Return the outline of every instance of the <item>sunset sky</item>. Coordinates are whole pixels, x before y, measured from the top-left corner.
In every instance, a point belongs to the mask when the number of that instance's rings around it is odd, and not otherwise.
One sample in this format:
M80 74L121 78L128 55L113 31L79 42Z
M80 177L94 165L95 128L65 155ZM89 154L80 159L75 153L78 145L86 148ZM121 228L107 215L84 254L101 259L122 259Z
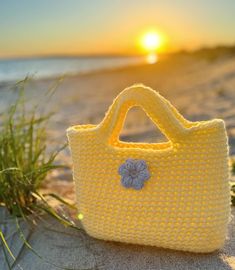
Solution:
M164 38L164 43L159 50L163 52L175 51L181 49L194 49L204 46L211 46L223 44L235 44L235 0L179 0L175 1L169 0L160 1L156 0L93 0L88 1L72 0L6 0L0 2L0 57L16 57L49 55L98 54L136 54L143 53L139 40L148 30L153 30L161 34Z

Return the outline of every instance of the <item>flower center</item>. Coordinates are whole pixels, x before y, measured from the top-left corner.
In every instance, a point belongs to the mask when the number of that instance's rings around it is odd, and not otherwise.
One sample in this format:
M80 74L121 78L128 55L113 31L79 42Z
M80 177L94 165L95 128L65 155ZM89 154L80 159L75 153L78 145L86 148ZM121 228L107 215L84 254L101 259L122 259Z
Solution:
M132 169L131 171L130 169L130 175L133 179L134 178L138 176L138 173L136 169Z

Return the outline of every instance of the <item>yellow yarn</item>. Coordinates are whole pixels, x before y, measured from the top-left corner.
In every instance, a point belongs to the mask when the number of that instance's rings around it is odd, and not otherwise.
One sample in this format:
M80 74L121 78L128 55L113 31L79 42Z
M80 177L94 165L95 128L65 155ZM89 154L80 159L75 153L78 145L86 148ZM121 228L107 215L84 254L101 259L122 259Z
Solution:
M164 98L158 93L147 87L140 85L135 85L122 91L113 102L101 123L97 125L84 125L72 126L67 130L74 167L74 177L76 188L77 202L82 224L89 235L101 239L148 245L194 252L211 252L223 246L227 231L227 226L230 214L230 203L227 136L223 120L217 119L208 121L192 122L187 120ZM141 106L147 114L169 140L163 143L142 143L122 142L118 139L127 111L133 106ZM151 176L142 189L138 190L123 187L120 183L119 166L129 158L146 160Z

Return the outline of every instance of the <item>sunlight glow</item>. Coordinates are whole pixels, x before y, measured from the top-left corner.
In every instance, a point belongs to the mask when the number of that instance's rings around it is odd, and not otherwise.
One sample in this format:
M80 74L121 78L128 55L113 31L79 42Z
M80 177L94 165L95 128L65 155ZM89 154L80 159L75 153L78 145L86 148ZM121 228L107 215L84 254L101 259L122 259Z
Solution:
M82 213L79 213L77 216L78 219L81 220L82 220L84 216L83 215Z
M156 53L151 53L146 56L146 60L148 64L154 64L158 61L158 57Z
M151 32L146 32L142 38L142 46L146 51L151 52L155 51L162 46L162 39L159 33L151 31Z

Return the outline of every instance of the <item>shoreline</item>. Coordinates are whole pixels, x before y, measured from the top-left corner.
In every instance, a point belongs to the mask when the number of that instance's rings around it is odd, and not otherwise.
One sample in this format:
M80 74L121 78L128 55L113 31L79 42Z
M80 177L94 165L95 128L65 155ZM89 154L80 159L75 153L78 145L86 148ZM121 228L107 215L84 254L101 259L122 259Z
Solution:
M65 129L71 125L82 124L96 124L100 122L112 101L117 95L123 89L136 83L142 83L154 89L167 98L180 112L186 118L192 121L209 120L215 118L221 118L225 120L229 137L230 149L230 154L235 155L235 58L227 59L223 59L211 62L203 58L199 59L188 55L178 55L162 60L155 64L146 64L93 71L85 74L80 74L69 76L65 76L59 84L57 89L49 104L50 109L57 112L55 116L54 129L53 133L62 134ZM151 141L159 137L159 132L155 137L156 129L151 122L146 119L145 114L141 111L131 111L128 116L126 125L124 129L124 134L129 138L139 137L136 140L145 140L147 137ZM46 90L57 83L59 77L53 78L30 80L26 88L29 97L36 101L42 97ZM1 86L0 95L0 104L5 105L7 98L10 94L8 88L11 84ZM143 134L137 137L132 133L133 129L138 134Z
M109 56L101 57L72 57L68 58L68 57L62 58L64 57L55 58L57 57L41 58L15 59L0 60L0 84L14 83L14 82L22 80L24 78L30 77L36 80L45 79L55 79L56 77L67 76L75 76L81 74L87 74L98 71L104 71L106 70L145 64L146 60L145 56L117 56L113 57Z
M117 67L103 68L95 70L87 71L82 71L75 73L66 73L59 75L53 75L46 77L37 78L32 75L33 76L25 76L24 78L17 80L10 80L0 81L0 88L6 86L10 84L15 84L20 81L22 81L26 78L27 78L36 82L39 81L54 81L62 79L60 78L65 78L69 79L70 78L90 75L102 73L107 72L115 72L123 69L127 69L135 67L146 66L150 65L147 63L139 63L141 64L136 64L124 66Z

